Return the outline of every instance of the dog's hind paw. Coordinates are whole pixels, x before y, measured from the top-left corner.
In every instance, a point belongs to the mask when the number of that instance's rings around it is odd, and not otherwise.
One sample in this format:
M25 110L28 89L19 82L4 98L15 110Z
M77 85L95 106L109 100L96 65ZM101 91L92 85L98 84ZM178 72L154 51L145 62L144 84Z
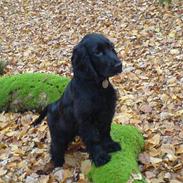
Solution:
M53 162L54 167L62 167L65 161L63 160L65 159L61 159L57 158L59 159L51 159L52 164Z

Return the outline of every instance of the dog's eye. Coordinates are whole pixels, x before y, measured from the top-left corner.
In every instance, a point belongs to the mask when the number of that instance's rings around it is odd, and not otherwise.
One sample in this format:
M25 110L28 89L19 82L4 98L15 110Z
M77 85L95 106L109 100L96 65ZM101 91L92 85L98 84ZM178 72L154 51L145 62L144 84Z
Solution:
M114 48L114 44L112 42L111 44L110 42L109 47Z
M100 56L104 55L102 54L104 53L100 50L96 50L95 53L95 55Z

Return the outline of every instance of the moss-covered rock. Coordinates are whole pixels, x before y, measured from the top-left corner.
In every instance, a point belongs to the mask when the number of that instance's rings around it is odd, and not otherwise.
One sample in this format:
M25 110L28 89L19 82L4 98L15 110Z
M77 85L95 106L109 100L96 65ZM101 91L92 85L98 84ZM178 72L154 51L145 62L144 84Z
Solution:
M57 100L62 94L65 88L69 81L69 79L65 77L58 76L58 75L42 73L28 73L24 74L20 74L11 76L6 76L0 77L0 111L5 111L22 112L30 110L35 110L39 112L43 108L48 104Z
M121 144L122 150L114 153L112 153L112 157L111 161L103 166L99 167L96 167L93 165L91 170L88 175L90 181L94 183L127 183L130 179L133 182L137 183L141 183L145 182L143 178L142 178L138 176L141 175L138 167L137 160L138 155L142 150L144 146L144 140L142 135L135 127L128 125L119 125L113 124L112 127L111 134L113 139ZM140 178L139 179L138 181L137 178L131 178L135 175Z

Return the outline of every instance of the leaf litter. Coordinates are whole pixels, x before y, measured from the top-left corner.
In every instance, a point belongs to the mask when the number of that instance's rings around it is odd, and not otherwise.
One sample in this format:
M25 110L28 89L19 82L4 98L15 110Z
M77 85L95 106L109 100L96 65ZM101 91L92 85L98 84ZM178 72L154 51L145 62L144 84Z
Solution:
M0 1L0 59L8 63L5 70L6 75L28 72L51 72L72 77L72 71L70 62L73 46L86 34L90 32L101 32L114 42L119 57L123 60L124 72L118 76L111 79L117 90L119 98L114 122L122 124L133 124L142 130L145 140L145 151L138 157L142 174L146 177L147 182L158 183L162 182L179 183L183 182L183 69L183 2L176 0L168 7L163 7L155 1L142 0L138 1L114 1L110 0L106 1L92 0L83 1L79 0L57 1L40 0L36 1L11 1ZM88 182L86 175L91 165L82 142L77 139L72 144L66 155L66 162L63 168L54 169L50 163L49 150L49 143L50 139L46 121L37 128L33 128L29 125L38 115L28 112L23 114L17 113L0 113L0 182L24 182L28 183L39 182L43 183L52 182L76 182L83 183Z

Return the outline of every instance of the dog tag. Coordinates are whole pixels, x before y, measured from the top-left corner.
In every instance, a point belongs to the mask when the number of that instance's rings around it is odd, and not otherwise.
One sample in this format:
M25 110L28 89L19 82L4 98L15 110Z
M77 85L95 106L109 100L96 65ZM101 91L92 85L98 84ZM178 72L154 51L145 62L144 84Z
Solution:
M102 82L102 86L103 88L107 88L109 84L108 80L107 79Z

